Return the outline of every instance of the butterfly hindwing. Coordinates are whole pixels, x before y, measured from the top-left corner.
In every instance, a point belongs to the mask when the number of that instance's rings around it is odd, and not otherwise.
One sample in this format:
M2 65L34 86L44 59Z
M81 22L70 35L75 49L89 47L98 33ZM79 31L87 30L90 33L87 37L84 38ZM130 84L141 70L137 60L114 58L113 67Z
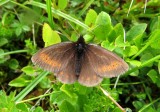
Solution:
M58 79L59 80L64 83L68 83L66 84L70 83L70 84L75 82L77 79L77 77L75 71L75 64L76 60L75 62L75 56L69 59L68 60L68 64L65 66L67 67L65 67L60 71L55 74Z
M89 58L89 62L93 63L91 64L94 70L97 74L98 75L102 77L114 77L124 73L124 72L128 70L128 66L123 60L113 53L112 52L105 49L99 46L93 44L89 44L87 48L87 54Z
M68 62L68 60L72 58L73 56L74 58L74 53L73 44L70 42L64 42L62 43L61 43L47 47L40 50L32 57L32 61L34 64L39 66L39 67L52 72L56 73L60 71L67 66Z
M89 57L86 55L84 55L81 61L82 61L82 66L81 71L78 78L78 82L81 84L89 87L94 86L98 84L102 81L102 78L96 74L96 73L92 67L91 63L89 61Z

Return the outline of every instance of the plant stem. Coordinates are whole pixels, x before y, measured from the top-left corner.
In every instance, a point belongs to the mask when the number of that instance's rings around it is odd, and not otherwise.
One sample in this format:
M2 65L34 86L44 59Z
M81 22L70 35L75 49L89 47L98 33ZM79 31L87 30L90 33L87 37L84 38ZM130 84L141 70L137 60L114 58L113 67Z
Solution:
M117 107L121 110L123 111L121 112L126 112L114 99L110 96L108 92L99 86L103 93L116 105L117 105Z
M149 64L154 62L155 61L160 59L160 55L157 56L143 63L138 67L136 67L126 72L125 75L128 74L129 74L141 68L147 66L145 65L149 65Z
M0 53L0 57L3 56L13 54L21 53L28 52L28 50L15 50L17 51L12 51L1 54Z

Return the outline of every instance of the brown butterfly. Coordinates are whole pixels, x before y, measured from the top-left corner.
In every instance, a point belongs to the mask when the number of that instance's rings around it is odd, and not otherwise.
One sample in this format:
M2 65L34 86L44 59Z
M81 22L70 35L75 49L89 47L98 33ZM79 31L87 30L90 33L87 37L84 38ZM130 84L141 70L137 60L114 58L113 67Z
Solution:
M86 44L83 37L80 37L77 42L64 42L47 47L42 49L35 54L32 58L32 62L40 67L44 69L52 72L56 74L55 75L61 82L66 83L74 83L77 79L80 84L81 84L89 87L98 85L102 80L104 76L105 77L109 78L111 77L115 77L121 74L122 74L128 70L128 66L127 63L115 54L101 47L94 44Z

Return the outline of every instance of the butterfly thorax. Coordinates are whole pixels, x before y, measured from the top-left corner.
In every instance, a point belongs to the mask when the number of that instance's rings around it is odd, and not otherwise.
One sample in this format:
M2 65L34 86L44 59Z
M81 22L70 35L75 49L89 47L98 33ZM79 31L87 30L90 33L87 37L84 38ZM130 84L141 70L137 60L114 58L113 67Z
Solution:
M84 41L83 37L80 37L76 43L75 42L75 47L76 51L75 49L76 53L75 52L76 56L76 59L75 72L78 77L81 71L82 62L85 52L86 45Z

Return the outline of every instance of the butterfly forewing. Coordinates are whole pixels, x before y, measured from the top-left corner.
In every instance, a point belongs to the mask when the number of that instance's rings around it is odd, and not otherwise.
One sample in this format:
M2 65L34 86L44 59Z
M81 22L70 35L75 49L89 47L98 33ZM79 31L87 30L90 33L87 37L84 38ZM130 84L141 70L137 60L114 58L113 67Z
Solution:
M82 66L80 74L78 80L79 83L86 86L91 87L91 86L95 86L101 82L102 80L103 79L99 76L97 74L92 67L91 63L89 61L89 56L85 55L84 55L81 61L82 61Z
M122 74L128 70L128 66L123 60L113 53L99 46L93 44L89 44L87 48L87 50L86 54L87 54L89 58L89 62L90 62L94 70L97 74L98 75L102 77L114 77L119 75Z
M74 58L74 51L73 44L70 42L63 42L65 43L61 43L54 45L44 48L39 51L32 57L32 61L34 64L39 66L39 67L52 72L56 73L60 71L66 67L68 63L68 59L69 61L73 56Z

